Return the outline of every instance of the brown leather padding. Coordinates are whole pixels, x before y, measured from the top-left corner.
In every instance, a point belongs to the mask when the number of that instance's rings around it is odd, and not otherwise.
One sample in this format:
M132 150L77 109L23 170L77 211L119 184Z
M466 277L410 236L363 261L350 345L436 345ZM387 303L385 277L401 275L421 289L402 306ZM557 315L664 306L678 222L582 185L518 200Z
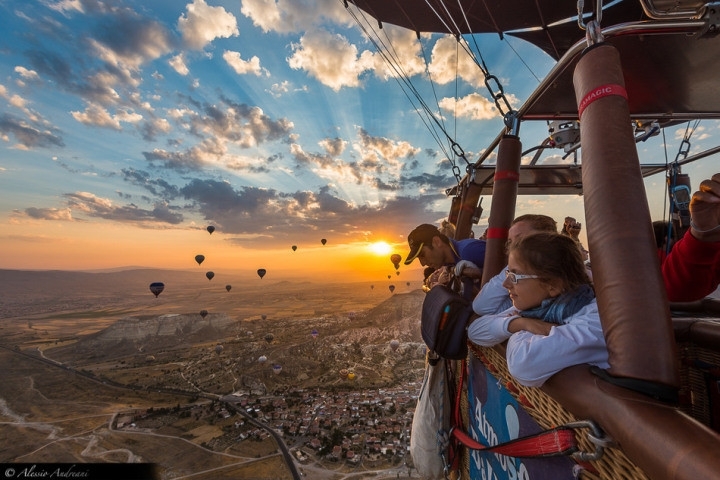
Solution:
M588 365L581 365L568 368L551 377L540 389L558 401L578 418L593 420L601 426L614 440L628 457L652 479L692 480L717 478L720 471L720 456L716 450L720 437L717 433L671 406L652 400L645 396L607 383L590 373Z
M506 134L500 141L495 172L515 172L518 177L494 181L491 208L489 220L489 229L509 229L514 218L517 194L522 145L518 137ZM491 278L498 274L507 264L507 257L505 249L507 236L503 238L488 238L486 244L485 263L483 271L482 286Z
M678 342L691 342L699 347L706 348L716 351L720 350L720 325L715 321L710 321L699 318L677 318L673 320L675 336Z
M455 239L459 240L469 238L472 227L472 218L477 207L482 189L480 185L470 182L470 184L464 189L461 204L458 213L458 217L456 227Z
M599 311L609 352L610 374L614 376L640 379L675 387L680 385L670 313L657 257L651 219L631 124L627 100L619 95L610 95L595 100L586 107L580 121L582 144L582 174L588 242ZM608 84L625 87L619 55L614 46L601 44L588 49L578 63L574 75L576 98L579 106L588 94Z

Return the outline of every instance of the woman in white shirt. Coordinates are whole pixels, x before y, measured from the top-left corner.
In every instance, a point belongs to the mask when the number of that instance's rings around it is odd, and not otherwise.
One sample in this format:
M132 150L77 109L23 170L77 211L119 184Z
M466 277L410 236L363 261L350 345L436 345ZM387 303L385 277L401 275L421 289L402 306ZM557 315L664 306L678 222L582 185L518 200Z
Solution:
M492 346L507 340L506 356L509 372L524 386L540 386L555 373L569 366L586 363L608 369L608 355L593 289L579 250L571 238L559 234L542 232L526 236L509 245L508 266L503 286L509 293L513 306L499 313L480 317L468 327L468 336L471 341L481 346Z

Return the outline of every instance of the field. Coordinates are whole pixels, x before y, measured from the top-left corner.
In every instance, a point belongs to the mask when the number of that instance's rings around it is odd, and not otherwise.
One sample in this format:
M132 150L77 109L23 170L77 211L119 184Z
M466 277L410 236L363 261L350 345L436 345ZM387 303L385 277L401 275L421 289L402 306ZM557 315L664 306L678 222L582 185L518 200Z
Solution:
M398 286L393 296L384 285L357 284L265 283L234 278L230 292L222 283L199 281L195 272L156 272L140 271L99 274L0 271L0 287L4 292L0 313L0 366L4 376L0 386L0 462L149 462L159 465L162 477L277 479L293 478L272 436L245 438L254 432L248 424L240 425L236 416L221 418L214 398L237 391L256 391L273 396L292 389L346 390L389 387L421 379L423 355L416 324L422 293L408 285ZM369 478L384 478L376 463L361 468L310 462L302 466L316 478L351 478L365 470ZM157 299L146 288L158 276L173 278ZM395 353L388 347L390 339L399 339L403 346ZM339 371L350 369L357 375L352 383ZM282 365L282 374L273 374L271 364ZM257 361L261 355L268 358L267 364ZM135 419L130 428L122 419Z

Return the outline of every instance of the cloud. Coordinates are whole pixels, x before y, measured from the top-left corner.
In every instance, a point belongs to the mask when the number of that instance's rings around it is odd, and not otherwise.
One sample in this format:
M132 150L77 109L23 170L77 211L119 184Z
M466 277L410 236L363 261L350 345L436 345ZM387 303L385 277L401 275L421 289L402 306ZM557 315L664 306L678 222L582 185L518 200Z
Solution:
M352 20L342 3L336 0L243 0L241 9L241 13L252 20L255 25L259 27L265 32L291 33L308 31L328 20L334 23L349 25Z
M373 52L368 51L358 54L358 49L340 34L333 34L321 28L307 33L300 38L300 42L291 44L293 54L288 59L288 63L291 68L304 70L323 84L338 92L343 87L360 87L360 76L363 72L373 69L375 61Z
M24 67L20 66L15 66L14 71L20 75L20 77L27 81L37 81L40 79L38 74L34 70L30 70Z
M235 102L222 96L220 104L216 105L191 101L194 108L180 109L168 112L168 116L176 121L182 121L191 134L200 139L199 143L189 147L182 151L171 151L160 149L142 152L147 161L161 161L166 167L183 172L200 169L204 166L211 165L229 166L236 169L244 163L231 149L247 149L259 146L264 143L276 141L287 142L294 127L293 123L283 118L275 120L269 117L258 107Z
M185 56L184 52L174 56L169 59L168 63L179 75L183 76L187 76L190 72L185 60Z
M56 147L64 147L65 144L62 138L56 135L47 129L41 130L16 117L9 114L0 115L0 132L4 137L9 138L8 135L13 135L18 143L16 147L24 149L29 149L35 147L41 147L45 148Z
M445 198L441 193L426 194L415 197L401 197L384 200L374 205L356 205L343 199L329 186L322 187L317 192L299 191L292 193L281 193L271 188L243 187L235 190L229 182L194 179L181 189L182 196L193 202L206 221L211 221L220 226L225 233L238 235L233 242L262 248L293 241L317 241L318 236L332 232L337 236L348 240L359 241L358 232L376 231L383 225L393 222L393 228L404 228L408 231L419 223L443 215L434 209L434 203Z
M174 225L182 223L183 215L175 212L168 205L161 202L156 203L152 210L143 209L133 204L125 205L115 205L111 200L86 192L77 192L63 195L66 200L69 209L90 217L105 219L123 223L125 222L138 224L149 223L164 223Z
M103 128L107 128L115 130L121 130L120 117L112 115L100 105L92 104L87 106L84 112L74 111L70 112L74 119L83 124Z
M121 170L122 178L127 182L133 185L139 186L150 192L153 196L158 197L168 202L176 198L179 194L179 188L166 180L159 178L151 178L150 174L147 172L130 168L125 168Z
M495 104L484 97L477 93L472 93L464 97L458 98L442 98L439 103L440 108L448 112L453 113L458 118L467 118L475 120L487 120L500 116Z
M230 51L226 50L223 54L223 58L226 62L238 75L249 74L253 74L257 76L263 76L261 75L269 76L269 72L260 66L260 60L257 56L253 56L249 61L242 60L239 52Z
M333 156L337 156L341 155L347 146L348 142L340 138L335 138L331 139L327 138L320 141L319 145L324 148L329 155Z
M178 20L178 28L182 35L182 39L185 45L189 48L197 50L201 50L216 38L226 38L239 35L236 18L233 14L227 11L222 7L211 7L203 0L195 0L186 6L188 12L180 16Z
M73 221L71 210L70 208L59 209L57 208L41 208L29 207L24 210L25 215L33 219L50 220Z
M442 85L455 81L457 76L476 88L480 88L484 86L484 75L473 59L463 50L458 48L456 39L452 36L444 36L437 40L432 50L431 59L428 67L432 80Z

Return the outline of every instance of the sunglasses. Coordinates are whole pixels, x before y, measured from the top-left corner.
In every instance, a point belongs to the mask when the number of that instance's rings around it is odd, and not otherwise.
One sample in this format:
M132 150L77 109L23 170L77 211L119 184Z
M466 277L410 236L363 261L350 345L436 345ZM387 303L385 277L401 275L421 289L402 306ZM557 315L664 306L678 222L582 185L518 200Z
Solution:
M506 269L505 274L506 272L506 278L509 279L512 284L517 284L520 280L527 279L534 279L541 278L541 277L537 275L533 275L517 274Z

